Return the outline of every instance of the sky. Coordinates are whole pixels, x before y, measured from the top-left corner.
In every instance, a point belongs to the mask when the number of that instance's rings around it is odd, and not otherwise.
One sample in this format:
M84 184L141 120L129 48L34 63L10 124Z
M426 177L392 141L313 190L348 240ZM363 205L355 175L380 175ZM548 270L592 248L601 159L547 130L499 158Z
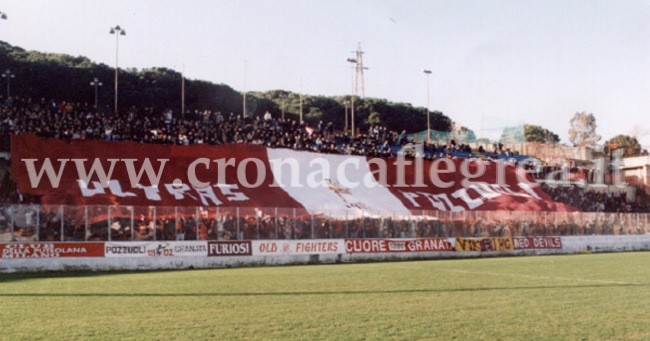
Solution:
M88 0L0 0L0 9L9 19L0 21L0 40L25 49L87 57L96 62L115 65L116 50L115 36L109 34L109 28L119 24L127 33L119 38L119 66L136 68L165 67L181 71L189 78L227 84L237 90L260 91L283 89L315 95L345 95L350 93L352 71L347 61L361 43L365 67L365 95L425 107L427 102L425 69L431 70L429 93L430 109L442 111L460 125L470 127L481 137L495 127L525 123L540 125L560 135L562 142L568 143L569 120L577 112L589 112L595 115L602 141L619 134L635 135L646 148L650 147L650 18L650 1L616 0L518 0L508 1L478 0L370 1L340 0L320 1L310 0L172 1L168 0L110 1Z

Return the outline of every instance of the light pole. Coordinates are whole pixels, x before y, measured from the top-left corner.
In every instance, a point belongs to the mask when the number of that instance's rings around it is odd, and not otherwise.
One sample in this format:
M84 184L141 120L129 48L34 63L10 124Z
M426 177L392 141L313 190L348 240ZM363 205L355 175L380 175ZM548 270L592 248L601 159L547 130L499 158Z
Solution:
M94 87L94 107L97 108L98 108L98 87L103 85L103 84L98 78L94 78L92 82L90 82L90 85Z
M302 76L300 79L300 87L299 106L299 121L301 125L303 122L303 87Z
M357 64L357 60L353 58L348 58L347 61L348 62L352 64L352 86L351 103L351 135L354 139L355 135L355 110L354 103L356 92L355 76L355 72Z
M7 78L7 98L10 98L10 80L11 78L15 78L15 74L11 73L11 72L8 68L2 75L3 78Z
M125 30L118 25L110 28L109 34L114 34L116 37L116 56L115 77L115 81L114 88L115 92L114 107L114 114L117 115L118 111L118 70L119 64L118 66L119 46L119 35L125 36L126 34Z
M283 93L281 93L280 92L279 97L281 100L281 110L282 114L281 117L284 122L285 118L285 114L286 100L287 95Z
M344 129L344 133L347 133L348 129L348 110L350 103L350 101L346 100L342 103L344 104L345 112L345 120Z
M185 86L184 67L184 63L183 66L181 76L181 117L184 118L185 116Z
M245 118L247 109L246 106L246 86L247 66L247 60L244 60L244 64L243 83L243 110L242 108L243 113L242 114L242 118Z
M430 129L430 120L429 99L429 92L430 94L429 87L429 77L432 73L431 70L426 69L422 72L425 74L426 80L426 94L427 102L426 106L427 122L427 143L430 143L430 138L431 134Z

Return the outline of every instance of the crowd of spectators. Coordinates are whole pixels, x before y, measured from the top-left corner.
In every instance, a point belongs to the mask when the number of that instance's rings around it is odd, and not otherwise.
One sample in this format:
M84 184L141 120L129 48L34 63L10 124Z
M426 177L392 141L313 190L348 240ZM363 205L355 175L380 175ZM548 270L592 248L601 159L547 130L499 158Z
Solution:
M175 117L170 110L161 114L155 113L149 108L138 110L133 109L121 115L106 114L85 104L64 102L23 100L16 98L1 107L0 118L0 131L3 149L8 150L9 134L33 133L41 137L71 140L86 139L114 141L132 141L151 144L167 144L182 145L205 144L216 145L238 143L261 145L272 148L288 148L302 151L380 157L389 157L394 155L394 147L408 142L404 133L399 134L379 126L373 126L367 131L353 136L335 131L333 124L320 121L314 128L292 119L273 118L270 113L260 116L228 114L206 110L186 113L185 117Z
M399 150L406 150L407 157L414 157L419 152L414 148L401 148L414 145L405 132L392 131L383 126L373 125L366 130L353 134L336 129L332 123L320 122L313 127L292 119L273 118L268 112L261 116L244 115L231 113L227 114L208 110L188 112L181 118L169 111L158 113L149 108L138 109L134 108L120 115L99 111L86 103L77 103L14 98L0 105L0 149L8 151L10 134L33 133L42 137L72 140L87 139L113 141L133 141L143 143L184 145L203 144L216 145L240 143L323 153L377 157L394 157ZM489 151L480 147L475 151L467 144L461 144L451 141L424 143L421 156L431 159L445 157L480 157L496 159L508 159L517 155L497 144Z
M601 192L595 191L588 191L576 185L564 185L558 184L551 186L543 182L541 187L545 192L549 194L554 201L565 203L584 212L613 212L624 213L647 212L649 211L648 203L642 190L637 192L635 201L628 200L626 192L615 193L608 191Z
M231 113L227 114L208 110L189 112L179 118L170 111L160 113L148 108L139 109L133 108L118 115L101 111L85 103L59 102L45 99L37 100L14 97L0 105L0 150L9 151L10 134L33 133L41 137L74 140L89 139L111 141L132 141L148 144L163 144L186 145L202 144L217 145L240 143L323 153L377 157L392 157L401 149L410 158L422 153L425 158L458 157L481 157L491 159L515 159L519 156L499 144L493 145L491 151L480 147L474 151L468 144L458 144L453 140L443 143L424 143L422 149L418 149L413 141L409 140L405 132L398 133L382 126L372 125L365 131L353 135L335 128L333 124L321 122L312 127L292 119L275 118L268 112L261 116L244 115ZM588 192L576 187L550 187L545 185L544 189L553 199L589 212L632 212L647 211L648 207L637 202L629 202L624 195L606 193ZM3 203L33 202L32 198L25 198L16 192L14 182L4 177L0 199Z

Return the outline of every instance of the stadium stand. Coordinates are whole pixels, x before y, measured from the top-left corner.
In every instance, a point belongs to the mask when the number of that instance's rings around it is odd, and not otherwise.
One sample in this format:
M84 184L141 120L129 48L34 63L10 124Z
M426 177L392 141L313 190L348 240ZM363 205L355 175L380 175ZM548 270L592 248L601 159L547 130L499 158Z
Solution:
M275 119L268 115L254 117L208 111L188 113L186 118L174 117L170 111L160 114L154 113L148 108L141 110L133 109L121 116L107 115L86 104L42 99L38 100L14 98L0 106L0 150L9 150L9 138L11 134L34 133L41 137L75 140L91 139L113 141L134 141L142 143L183 145L204 144L216 145L238 143L261 145L272 148L286 148L323 153L385 157L393 156L404 146L415 142L407 138L406 132L399 133L382 126L370 126L368 130L354 137L336 130L331 122L326 124L321 121L314 127L292 120ZM488 151L481 147L474 152L468 144L457 144L453 139L443 144L423 144L423 156L427 158L454 157L462 158L479 156L494 159L513 159L518 161L527 157L513 153L499 145ZM406 149L410 156L415 156L415 149Z
M162 144L185 145L203 144L216 145L239 143L322 153L376 157L393 157L401 150L409 157L415 157L418 152L413 141L408 138L405 132L398 133L382 126L371 126L364 132L353 137L335 128L332 123L320 122L314 127L292 120L275 119L269 114L262 116L244 116L231 113L227 115L207 110L188 113L184 118L174 117L171 112L155 113L149 107L139 110L133 108L122 115L107 114L84 103L14 97L5 101L0 106L0 151L9 151L11 134L34 133L40 137L73 140L133 141L146 144ZM589 192L574 186L552 187L542 187L554 200L571 205L585 212L649 212L647 201L639 200L630 203L625 196L618 194ZM518 162L528 157L511 152L500 144L495 144L488 149L481 146L475 150L465 144L458 144L453 139L446 144L423 143L420 151L426 159L480 157L486 159L498 159ZM2 179L0 203L37 203L39 199L21 195L16 190L15 183L7 175ZM545 164L545 174L549 167Z

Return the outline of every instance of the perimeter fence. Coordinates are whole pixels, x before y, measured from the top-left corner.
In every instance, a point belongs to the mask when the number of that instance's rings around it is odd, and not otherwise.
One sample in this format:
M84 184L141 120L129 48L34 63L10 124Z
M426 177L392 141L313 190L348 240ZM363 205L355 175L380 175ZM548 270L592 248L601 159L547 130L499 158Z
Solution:
M240 207L236 208L174 207L6 205L0 207L0 242L19 241L141 241L174 240L264 240L354 238L506 237L586 235L637 235L650 233L650 214L644 213L484 211L414 211L408 216L385 211L380 215L369 215L360 210L338 211L323 211L316 215L300 209L288 208L260 208Z

